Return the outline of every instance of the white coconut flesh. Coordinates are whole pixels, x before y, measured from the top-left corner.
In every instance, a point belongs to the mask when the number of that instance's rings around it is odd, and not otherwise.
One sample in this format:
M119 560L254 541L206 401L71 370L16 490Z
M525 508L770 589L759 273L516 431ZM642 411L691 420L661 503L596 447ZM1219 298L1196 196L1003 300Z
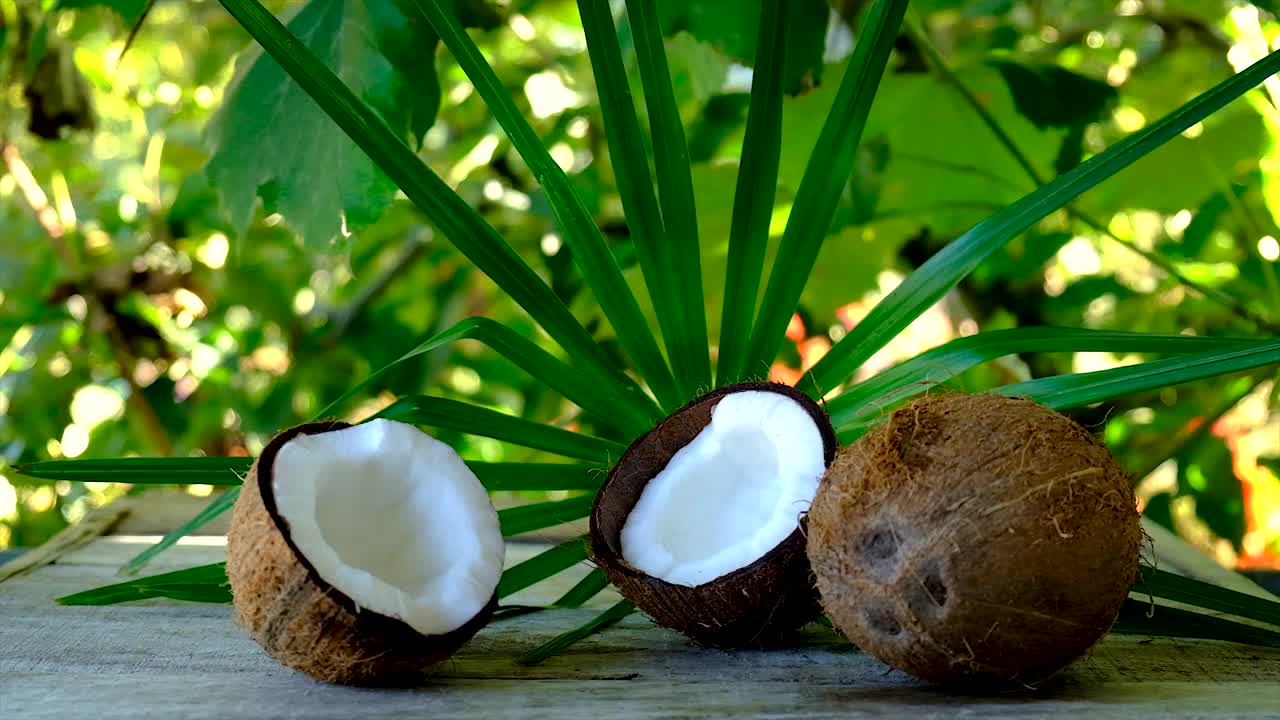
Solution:
M273 491L277 508L297 549L323 580L352 600L358 608L401 620L425 636L455 631L478 614L490 600L502 572L505 548L495 509L479 480L452 448L411 425L378 418L359 425L317 435L299 435L281 446L272 468Z
M815 421L802 405L790 397L770 391L744 391L725 395L713 409L710 423L687 445L676 452L666 466L646 486L621 531L621 554L628 564L649 575L676 584L695 587L753 563L774 548L797 529L801 515L808 510L825 470L823 438Z

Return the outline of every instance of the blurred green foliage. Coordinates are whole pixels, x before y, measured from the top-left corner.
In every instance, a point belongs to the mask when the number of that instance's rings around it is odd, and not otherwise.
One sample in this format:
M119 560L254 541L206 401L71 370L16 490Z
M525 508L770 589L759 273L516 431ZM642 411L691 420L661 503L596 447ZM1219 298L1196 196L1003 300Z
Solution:
M543 343L533 323L425 223L421 215L213 1L63 0L43 4L0 0L0 72L5 80L0 129L6 167L0 189L0 454L5 462L134 455L254 455L275 431L303 420L418 343L465 316L487 314ZM1280 37L1280 25L1268 4L1178 0L921 0L912 10L951 72L1022 154L1013 155L912 34L902 35L868 122L857 166L817 265L777 378L808 366L900 277L979 220L1266 53ZM1279 328L1280 86L1268 85L1213 116L1000 251L873 363L875 367L976 330L1042 324L1201 335L1275 334ZM395 0L266 3L501 233L603 339L611 332L577 274L540 188L449 54L423 39L426 22ZM1273 459L1280 451L1275 377L1254 375L1124 398L1077 415L1097 428L1138 477L1147 512L1232 563L1266 565L1280 554L1280 485ZM603 228L634 287L643 285L628 239L575 4L566 0L458 1L459 12L503 81ZM710 335L717 338L736 164L744 130L755 19L736 4L710 1L662 5L673 83L690 138ZM839 82L864 2L794 2L793 53L789 60L775 229L780 228ZM428 392L563 426L574 421L560 397L477 344L462 343L413 358L380 377L340 412L364 418L401 395ZM37 481L0 474L0 545L34 546L120 488ZM963 388L1132 362L1135 358L1079 353L1025 356L966 372L951 384ZM466 457L492 461L536 458L491 439L441 432ZM1166 257L1179 274L1230 299L1209 298L1141 258L1132 248ZM637 97L642 86L624 29L624 58Z

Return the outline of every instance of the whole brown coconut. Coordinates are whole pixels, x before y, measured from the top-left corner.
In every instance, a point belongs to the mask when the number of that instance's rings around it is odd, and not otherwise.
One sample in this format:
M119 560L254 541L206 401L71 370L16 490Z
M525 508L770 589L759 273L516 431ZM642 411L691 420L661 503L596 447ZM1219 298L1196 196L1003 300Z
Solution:
M851 641L888 664L932 682L973 681L1035 685L1084 655L1111 628L1136 576L1143 533L1129 479L1104 446L1071 419L1029 400L989 394L952 394L919 400L893 413L888 422L841 450L822 482L809 515L809 554L827 616Z
M424 635L403 620L374 612L321 577L295 541L289 523L280 515L272 476L279 452L287 443L302 436L329 433L351 427L344 422L323 422L298 426L279 434L268 444L249 472L235 506L228 534L227 570L233 594L235 619L267 653L282 664L325 682L374 686L413 684L428 667L447 659L488 622L497 603L496 592L471 620L447 633ZM366 490L374 477L347 477L352 484L364 483ZM365 526L355 530L372 536L382 528Z
M781 469L789 462L788 452L813 454L807 461L817 464L812 489L834 457L837 444L828 416L814 401L792 387L777 383L747 382L723 387L697 398L673 414L648 433L634 441L611 470L598 493L590 518L590 546L593 559L622 594L660 625L682 632L697 645L730 648L777 644L797 628L817 618L820 611L813 576L806 557L803 515L812 493L804 498L804 506L781 510L792 513L786 537L743 566L702 582L673 583L645 572L626 560L623 544L624 528L649 484L700 436L705 438L720 402L738 393L751 393L762 402L776 402L779 396L803 409L789 408L792 417L807 425L806 448L779 448L777 461ZM694 507L690 525L713 525L717 514L732 513L725 507L748 471L726 458L690 475L690 483L723 483L709 501ZM734 455L730 439L725 438L723 452ZM745 444L758 445L762 438L751 439L749 430ZM759 447L742 447L744 455L759 451Z

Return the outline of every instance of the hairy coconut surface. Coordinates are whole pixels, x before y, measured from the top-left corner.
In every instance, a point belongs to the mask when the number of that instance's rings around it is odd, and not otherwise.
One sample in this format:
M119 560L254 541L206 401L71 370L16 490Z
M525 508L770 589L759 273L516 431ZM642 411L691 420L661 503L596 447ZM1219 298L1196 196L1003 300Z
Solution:
M825 468L834 457L837 444L828 417L814 401L789 386L775 383L740 383L698 397L631 444L608 475L597 496L590 519L592 557L622 594L659 624L680 631L698 644L725 647L769 645L817 616L818 608L813 578L804 551L803 516Z
M497 604L496 588L503 561L503 546L495 512L478 480L446 446L411 426L377 419L358 427L339 422L314 423L293 428L274 437L253 465L235 506L228 536L227 570L234 598L236 620L267 653L286 666L328 682L358 685L397 685L413 683L425 669L448 658L486 624Z
M1071 419L1031 401L990 394L953 394L922 399L894 412L888 421L841 450L825 477L810 511L808 550L827 615L850 640L888 664L928 680L1039 683L1086 653L1110 629L1136 576L1143 533L1130 480L1103 445Z

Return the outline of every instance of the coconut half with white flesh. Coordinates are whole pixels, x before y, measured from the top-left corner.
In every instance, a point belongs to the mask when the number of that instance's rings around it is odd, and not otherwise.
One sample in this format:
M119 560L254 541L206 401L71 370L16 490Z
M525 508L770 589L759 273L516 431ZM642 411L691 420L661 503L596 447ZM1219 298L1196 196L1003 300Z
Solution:
M692 401L632 443L608 475L597 496L590 519L592 557L622 594L658 623L681 632L700 645L723 647L761 646L776 643L794 629L816 618L819 611L815 584L805 552L804 517L838 445L827 415L809 396L780 383L741 383L717 389Z
M412 426L384 418L356 425L332 421L298 426L275 436L254 463L235 506L228 538L227 570L233 594L236 620L267 653L284 665L326 682L360 685L407 684L455 652L487 623L497 603L496 589L503 567L505 547L496 512L483 485L451 447Z

